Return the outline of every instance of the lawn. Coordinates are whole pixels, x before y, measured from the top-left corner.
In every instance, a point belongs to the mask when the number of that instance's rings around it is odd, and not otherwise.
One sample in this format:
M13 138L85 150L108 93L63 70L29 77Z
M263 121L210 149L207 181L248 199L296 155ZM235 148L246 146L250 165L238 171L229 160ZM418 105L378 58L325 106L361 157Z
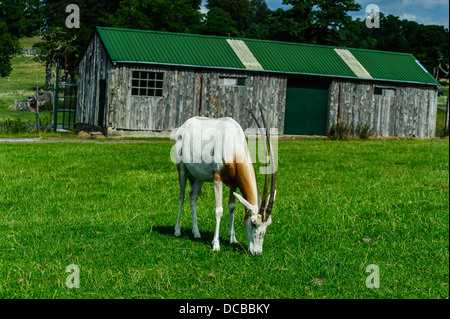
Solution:
M228 217L226 206L221 229L221 252L213 252L211 244L215 225L213 186L207 183L198 202L198 218L202 239L194 239L191 232L192 225L188 202L184 206L181 238L172 236L178 208L178 187L176 169L168 156L173 143L167 140L131 141L127 143L56 143L0 144L0 298L449 298L449 140L359 140L339 141L302 139L290 141L279 141L279 168L277 172L277 198L272 215L273 223L266 232L263 256L251 256L246 252L247 241L243 224L244 206L238 205L236 213L236 234L239 244L230 246L227 239ZM380 268L380 288L367 289L365 268L372 263ZM66 288L66 266L76 264L80 271L80 289ZM261 189L263 177L258 175Z

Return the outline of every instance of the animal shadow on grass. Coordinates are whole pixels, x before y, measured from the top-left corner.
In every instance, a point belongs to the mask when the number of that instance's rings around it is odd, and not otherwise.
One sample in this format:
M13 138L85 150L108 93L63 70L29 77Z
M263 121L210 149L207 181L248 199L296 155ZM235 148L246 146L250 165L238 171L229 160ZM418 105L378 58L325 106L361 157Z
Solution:
M160 225L156 225L152 227L152 230L157 232L163 235L181 239L188 240L201 243L211 248L212 251L212 241L214 237L214 233L209 231L201 231L201 238L194 238L191 229L184 229L182 228L181 232L181 236L177 237L174 236L174 226ZM220 238L221 247L230 246L233 248L233 251L244 253L248 250L240 243L234 244L230 244L228 238L224 239L225 238Z

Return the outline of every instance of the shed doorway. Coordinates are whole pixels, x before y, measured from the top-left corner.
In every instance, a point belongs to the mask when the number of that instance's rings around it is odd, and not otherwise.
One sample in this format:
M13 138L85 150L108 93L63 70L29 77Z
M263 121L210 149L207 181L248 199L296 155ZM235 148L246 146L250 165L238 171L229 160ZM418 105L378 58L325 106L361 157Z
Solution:
M284 129L284 134L303 135L326 135L327 118L328 108L328 94L329 82L327 81L308 79L289 78L287 83L286 102Z

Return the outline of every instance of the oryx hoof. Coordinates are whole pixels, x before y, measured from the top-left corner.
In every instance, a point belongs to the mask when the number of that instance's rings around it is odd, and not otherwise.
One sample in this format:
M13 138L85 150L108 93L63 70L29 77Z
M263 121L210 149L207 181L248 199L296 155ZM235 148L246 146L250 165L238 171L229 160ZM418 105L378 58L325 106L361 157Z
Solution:
M195 239L197 239L201 238L201 235L199 231L197 230L193 230L192 232L193 234Z
M220 251L220 244L218 240L213 240L212 245L213 243L213 251Z

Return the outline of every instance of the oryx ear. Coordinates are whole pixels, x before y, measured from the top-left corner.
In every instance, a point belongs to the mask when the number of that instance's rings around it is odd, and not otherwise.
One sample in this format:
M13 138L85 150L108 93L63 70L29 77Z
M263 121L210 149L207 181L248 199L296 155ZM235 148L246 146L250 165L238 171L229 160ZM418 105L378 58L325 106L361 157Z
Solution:
M233 192L234 196L249 210L252 211L253 207L254 209L253 205L252 205L240 195L235 192Z

